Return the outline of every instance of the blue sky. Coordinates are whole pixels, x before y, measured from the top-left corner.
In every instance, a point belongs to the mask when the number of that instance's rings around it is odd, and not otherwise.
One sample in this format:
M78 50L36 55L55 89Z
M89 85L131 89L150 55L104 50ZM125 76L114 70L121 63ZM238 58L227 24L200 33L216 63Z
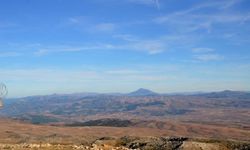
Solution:
M141 87L164 93L188 91L215 91L228 89L250 91L250 0L205 0L201 1L193 0L110 0L1 0L0 8L0 81L7 84L10 97L42 94L84 92L129 92Z

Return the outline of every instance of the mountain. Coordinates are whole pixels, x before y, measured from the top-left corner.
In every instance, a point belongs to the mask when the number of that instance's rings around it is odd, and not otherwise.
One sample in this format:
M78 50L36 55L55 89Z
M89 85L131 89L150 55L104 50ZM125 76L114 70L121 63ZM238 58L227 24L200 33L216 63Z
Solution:
M159 94L150 90L142 88L139 89L133 92L127 94L127 96L158 96Z
M195 94L193 95L198 95L203 96L207 98L227 98L242 99L250 99L250 92L237 91L225 90L226 91L215 92L207 93Z

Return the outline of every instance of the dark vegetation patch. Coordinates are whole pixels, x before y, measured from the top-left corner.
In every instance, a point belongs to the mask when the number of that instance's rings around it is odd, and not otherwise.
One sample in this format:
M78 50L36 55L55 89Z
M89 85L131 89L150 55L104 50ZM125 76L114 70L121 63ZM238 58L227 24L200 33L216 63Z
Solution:
M132 126L133 124L133 122L129 120L123 120L117 119L107 118L109 119L104 119L92 120L84 122L78 122L70 124L65 125L68 126L75 127L80 126L103 126L118 127L125 127Z
M186 114L190 112L192 112L192 110L182 109L177 109L171 108L173 109L163 110L145 110L152 116L160 116L175 115L182 115Z
M27 116L24 116L19 119L21 120L31 122L33 124L44 124L48 123L59 122L59 119L47 116L41 115L31 115Z

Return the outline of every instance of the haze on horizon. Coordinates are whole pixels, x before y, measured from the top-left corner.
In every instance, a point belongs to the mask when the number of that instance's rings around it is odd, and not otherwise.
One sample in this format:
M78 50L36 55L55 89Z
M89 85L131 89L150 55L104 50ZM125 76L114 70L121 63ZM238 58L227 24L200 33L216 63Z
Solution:
M15 97L40 94L84 92L130 92L142 87L150 89L157 92L164 93L188 91L200 91L239 90L250 91L250 1L244 0L208 0L200 1L188 0L184 1L164 0L123 0L119 1L113 0L76 0L72 1L64 0L9 0L0 2L0 82L4 82L8 86L9 92L9 97Z

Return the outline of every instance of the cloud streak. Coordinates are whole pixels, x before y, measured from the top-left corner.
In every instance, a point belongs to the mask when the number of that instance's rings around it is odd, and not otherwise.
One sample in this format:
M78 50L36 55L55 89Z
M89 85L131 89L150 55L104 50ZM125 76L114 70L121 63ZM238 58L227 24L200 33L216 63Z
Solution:
M201 54L193 56L198 60L203 61L218 61L223 60L223 57L221 55L215 54Z
M95 25L93 29L101 32L111 32L115 30L116 26L114 23L102 23Z
M118 27L119 26L115 23L111 22L102 22L94 20L89 17L85 16L76 16L68 18L63 23L66 27L69 26L73 27L79 30L91 33L111 33L115 31Z
M86 51L111 51L109 50L116 51L122 51L127 52L125 51L146 53L152 55L159 54L164 52L167 51L167 46L166 41L173 43L176 39L170 39L165 37L161 39L162 38L151 40L153 39L141 39L135 36L131 35L124 34L120 34L118 35L114 35L113 38L120 41L119 44L115 43L92 43L80 45L65 45L45 46L39 46L39 47L34 53L35 56L42 56L55 53L78 53Z
M203 53L216 51L214 49L210 48L194 48L193 47L192 52L197 53Z
M128 0L129 2L142 4L147 5L155 6L157 9L160 9L160 4L159 0Z
M229 9L235 5L241 2L240 0L230 0L232 1L225 0L227 1L222 0L224 1L219 1L199 4L187 9L178 11L158 17L155 18L154 21L159 24L164 24L170 26L168 27L173 27L173 29L183 32L193 32L199 30L205 30L210 33L214 26L218 24L223 24L228 26L233 23L244 23L250 19L250 13L238 13L231 11L226 10ZM203 11L205 10L211 13L204 13Z
M196 60L203 61L220 61L224 59L225 58L221 55L217 54L215 49L202 47L200 48L194 48L192 49L192 53L194 53L194 55L193 55Z
M0 52L0 57L15 57L20 56L23 54L16 52Z

